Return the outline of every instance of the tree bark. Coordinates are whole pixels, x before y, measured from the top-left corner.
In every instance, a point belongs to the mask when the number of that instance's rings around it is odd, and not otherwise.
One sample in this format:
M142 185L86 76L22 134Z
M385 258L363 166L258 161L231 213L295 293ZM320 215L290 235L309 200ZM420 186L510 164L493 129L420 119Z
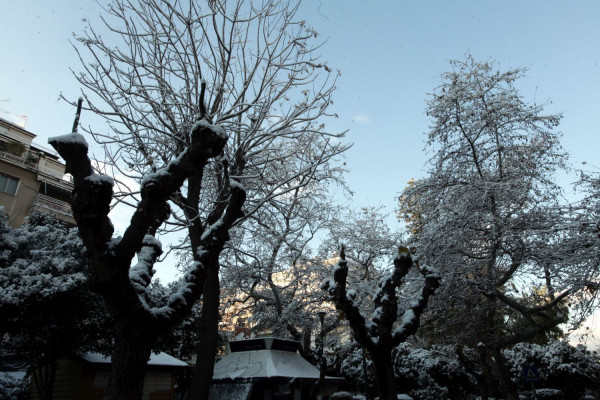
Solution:
M477 372L477 369L473 362L472 362L464 355L463 351L463 347L461 344L457 349L457 353L458 359L461 365L467 373L475 379L482 400L488 400L489 396L489 390L485 375L482 373ZM482 355L481 357L482 363L482 372L484 368L483 363L486 361Z
M42 400L53 400L53 394L57 362L55 358L50 361L44 361L34 370L33 374L33 378L39 398Z
M144 378L147 363L150 357L152 346L154 342L153 335L148 333L154 331L149 327L144 328L139 324L130 322L125 326L120 327L120 334L115 335L115 341L112 358L112 375L105 395L105 399L116 400L122 400L141 399L143 395Z
M516 385L515 385L510 376L510 372L506 365L504 358L499 347L495 347L493 351L494 357L495 362L498 368L498 373L505 389L509 400L519 400L519 397Z
M486 349L481 349L480 354L482 366L482 374L485 380L487 388L487 395L493 398L499 398L499 391L494 379L494 374L491 367L492 360L488 350Z
M201 323L200 326L200 337L203 339L198 343L197 358L189 394L190 399L204 400L208 399L213 373L217 350L219 308L220 294L219 271L218 262L216 262L217 266L212 268L208 275L203 296Z
M372 357L379 396L379 400L396 400L397 398L395 383L395 378L392 361L391 352L386 351L382 351L377 354L370 353Z

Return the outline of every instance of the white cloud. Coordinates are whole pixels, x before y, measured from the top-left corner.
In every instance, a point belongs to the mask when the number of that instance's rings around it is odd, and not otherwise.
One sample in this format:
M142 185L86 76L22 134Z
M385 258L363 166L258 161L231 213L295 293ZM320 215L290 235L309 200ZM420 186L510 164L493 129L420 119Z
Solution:
M353 122L355 122L359 124L366 125L370 123L370 119L368 115L363 114L360 114L353 116Z

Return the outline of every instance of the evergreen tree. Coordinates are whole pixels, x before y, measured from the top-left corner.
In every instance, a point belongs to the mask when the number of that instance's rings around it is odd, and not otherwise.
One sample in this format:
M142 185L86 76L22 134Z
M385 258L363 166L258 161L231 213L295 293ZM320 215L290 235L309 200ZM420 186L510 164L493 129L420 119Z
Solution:
M110 333L107 324L107 313L100 299L89 291L85 282L89 273L89 261L82 242L78 235L77 230L46 214L36 212L30 215L23 226L13 229L8 225L4 213L0 218L0 314L2 318L0 340L3 356L15 368L26 368L41 399L51 399L57 360L61 357L93 351L109 351L111 343L106 340Z

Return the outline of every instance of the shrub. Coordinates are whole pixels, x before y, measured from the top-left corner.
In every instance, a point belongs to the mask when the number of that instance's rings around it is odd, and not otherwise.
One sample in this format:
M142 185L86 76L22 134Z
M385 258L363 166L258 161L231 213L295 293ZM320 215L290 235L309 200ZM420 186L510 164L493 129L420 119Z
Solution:
M567 399L580 399L587 395L590 398L600 398L600 356L595 352L591 352L583 345L573 346L563 341L557 341L544 346L533 344L523 343L515 345L512 349L505 351L505 356L510 367L513 380L524 385L522 377L522 366L527 365L535 365L539 370L541 381L537 386L548 389L556 389L562 392Z
M442 399L463 399L475 384L460 364L453 346L435 346L428 350L414 347L410 344L404 343L397 348L395 356L395 372L400 392L407 392L417 400L424 400L436 398Z
M13 374L8 372L4 372L0 371L0 398L8 400L20 400L25 398L26 390L28 381L24 378L20 379Z

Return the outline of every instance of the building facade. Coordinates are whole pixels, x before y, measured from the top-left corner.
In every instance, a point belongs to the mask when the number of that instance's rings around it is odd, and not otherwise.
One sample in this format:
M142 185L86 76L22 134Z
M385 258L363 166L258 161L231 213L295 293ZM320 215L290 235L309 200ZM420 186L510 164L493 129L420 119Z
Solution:
M31 211L42 211L53 215L57 218L71 224L75 224L69 201L73 187L69 174L65 176L65 165L61 161L57 153L46 147L33 143L36 135L4 119L0 119L0 205L9 218L9 224L14 227L20 226Z

